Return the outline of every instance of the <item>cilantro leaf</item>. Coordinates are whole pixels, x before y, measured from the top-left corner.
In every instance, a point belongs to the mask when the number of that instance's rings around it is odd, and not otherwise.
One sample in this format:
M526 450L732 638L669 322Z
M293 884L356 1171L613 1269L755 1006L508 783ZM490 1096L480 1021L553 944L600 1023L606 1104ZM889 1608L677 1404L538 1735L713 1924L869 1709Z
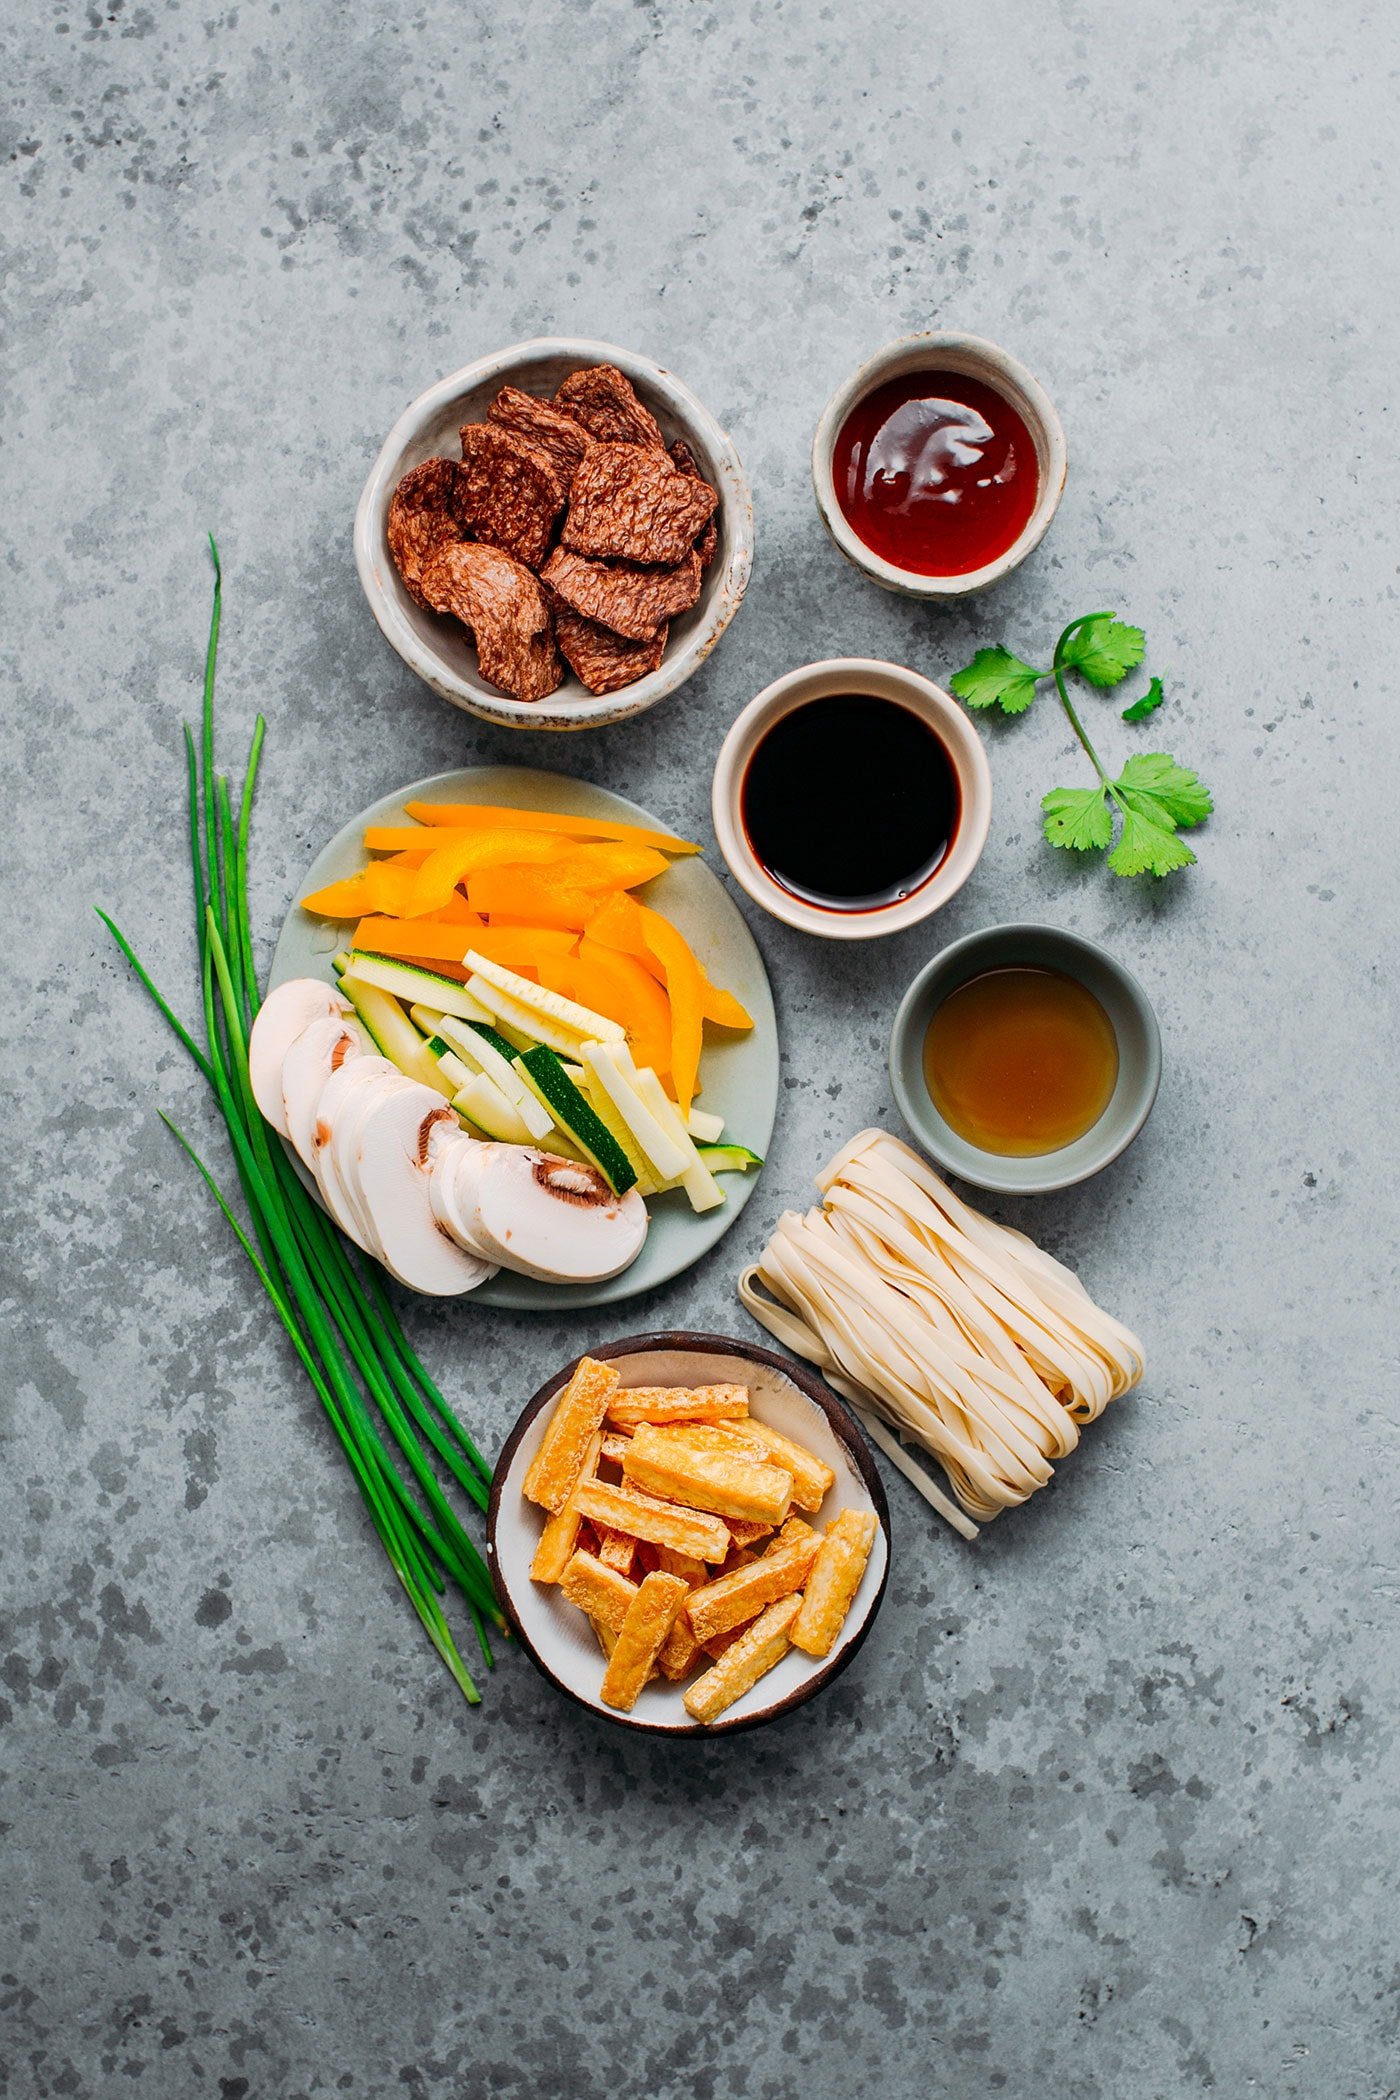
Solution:
M1162 703L1165 696L1160 677L1153 677L1145 694L1121 712L1121 719L1131 724L1144 720Z
M1130 808L1125 812L1122 832L1118 843L1108 858L1108 866L1117 876L1130 877L1146 874L1162 877L1195 861L1196 856L1175 832Z
M1166 753L1135 754L1128 759L1115 785L1124 802L1143 817L1169 829L1194 827L1212 813L1214 806L1211 793L1193 770L1180 766Z
M1112 819L1103 786L1078 789L1057 788L1047 793L1042 802L1045 838L1054 846L1082 851L1102 849L1110 845L1112 837Z
M1118 621L1115 614L1106 612L1091 616L1075 629L1062 644L1059 659L1062 664L1071 665L1095 686L1108 687L1117 684L1142 661L1145 650L1145 636L1142 630Z
M952 691L971 708L980 709L999 704L1005 713L1013 715L1023 713L1035 698L1036 681L1050 674L1038 671L1002 647L989 647L978 650L971 664L954 674L949 682Z

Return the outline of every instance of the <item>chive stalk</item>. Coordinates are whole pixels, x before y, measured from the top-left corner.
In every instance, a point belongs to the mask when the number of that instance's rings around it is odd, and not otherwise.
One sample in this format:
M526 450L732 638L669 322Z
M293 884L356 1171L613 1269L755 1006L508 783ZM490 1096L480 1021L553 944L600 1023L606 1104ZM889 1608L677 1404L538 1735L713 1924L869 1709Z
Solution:
M303 1184L283 1146L266 1128L253 1100L246 1046L259 1001L247 892L249 823L266 727L258 715L239 797L215 767L215 683L222 608L222 568L211 536L214 585L199 735L184 727L191 868L205 1041L202 1047L160 992L121 929L99 908L99 916L136 977L213 1092L224 1120L251 1230L242 1222L210 1169L175 1123L161 1115L209 1189L268 1298L343 1451L373 1527L433 1647L470 1704L480 1700L439 1600L450 1583L462 1596L487 1667L493 1666L488 1627L505 1628L487 1567L452 1506L433 1460L478 1509L486 1508L491 1469L411 1347L373 1263L361 1268Z

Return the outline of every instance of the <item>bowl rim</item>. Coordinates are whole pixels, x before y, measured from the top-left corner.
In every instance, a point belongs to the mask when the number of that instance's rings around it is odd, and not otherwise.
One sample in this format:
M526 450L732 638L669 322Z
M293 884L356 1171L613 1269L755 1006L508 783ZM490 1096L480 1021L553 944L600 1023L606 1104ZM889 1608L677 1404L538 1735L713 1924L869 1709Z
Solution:
M994 1194L1035 1197L1078 1185L1104 1170L1126 1150L1147 1123L1158 1094L1162 1068L1161 1034L1154 1008L1137 977L1107 949L1087 936L1043 922L1014 921L974 930L943 947L924 964L903 993L891 1026L887 1052L890 1081L900 1114L918 1142L943 1171ZM964 1140L977 1162L975 1172L964 1157L952 1158L936 1127L926 1120L925 1106L904 1083L902 1051L930 985L953 964L961 962L992 941L1031 939L1092 959L1119 983L1142 1025L1144 1038L1144 1074L1134 1109L1118 1138L1070 1173L1052 1165L1069 1147L1039 1155L1016 1156L1023 1170L1019 1179L1008 1170L1003 1156L983 1151ZM1044 1174L1027 1179L1025 1168L1043 1167Z
M923 600L957 600L988 588L1022 563L1043 540L1059 506L1067 475L1068 455L1063 426L1049 394L1028 366L994 341L964 331L922 331L893 340L871 355L836 388L823 409L814 431L811 454L814 495L823 524L840 551L860 572L889 590ZM845 517L835 491L832 462L837 436L853 406L880 383L939 355L965 360L969 376L979 376L1008 398L1027 423L1036 447L1039 485L1035 506L1020 535L1005 552L976 570L949 576L926 575L889 563L861 540Z
M743 601L753 562L752 488L734 441L683 381L644 354L590 338L540 336L515 343L446 374L413 399L394 422L376 454L356 504L352 535L355 565L363 593L381 633L400 659L441 697L478 718L508 727L555 731L600 727L644 712L684 684L712 652ZM538 702L522 702L503 692L478 692L417 635L385 571L381 543L401 459L422 432L456 397L493 380L503 382L524 363L548 357L615 365L637 384L661 395L662 407L714 456L719 466L721 508L730 546L705 586L710 598L704 619L655 671L612 693L592 696L583 689L563 701L553 694Z
M691 1330L665 1330L629 1336L583 1351L546 1382L525 1405L509 1433L495 1462L486 1523L486 1557L500 1604L524 1653L548 1683L591 1717L645 1734L702 1740L751 1730L802 1706L843 1672L863 1645L885 1598L893 1552L888 1501L883 1483L866 1438L850 1408L809 1367L748 1340ZM755 1712L707 1724L646 1721L631 1713L598 1708L562 1680L535 1649L501 1574L497 1540L498 1517L511 1465L522 1439L544 1407L556 1397L586 1355L607 1364L620 1357L662 1350L682 1353L735 1355L780 1371L824 1413L836 1437L849 1454L874 1507L885 1536L885 1561L864 1619L847 1642L790 1693Z
M748 896L772 916L801 931L833 941L880 939L920 924L956 896L978 864L989 833L993 795L991 769L981 740L967 713L946 690L910 668L883 659L843 657L797 666L763 688L735 717L717 754L711 786L712 821L725 864ZM862 690L862 681L873 681L872 696L912 705L936 730L957 773L962 809L950 852L927 880L898 903L845 913L811 905L784 889L763 867L749 845L741 816L743 773L765 730L810 699L847 688Z

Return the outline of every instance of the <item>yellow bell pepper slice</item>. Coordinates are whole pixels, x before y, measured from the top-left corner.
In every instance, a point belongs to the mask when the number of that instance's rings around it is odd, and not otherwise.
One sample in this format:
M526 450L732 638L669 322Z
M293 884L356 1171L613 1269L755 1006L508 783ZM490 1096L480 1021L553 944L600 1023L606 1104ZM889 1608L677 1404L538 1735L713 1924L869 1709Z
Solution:
M532 924L580 931L597 910L598 893L554 884L548 875L533 867L509 866L483 870L468 880L468 896L471 907L494 918L499 912Z

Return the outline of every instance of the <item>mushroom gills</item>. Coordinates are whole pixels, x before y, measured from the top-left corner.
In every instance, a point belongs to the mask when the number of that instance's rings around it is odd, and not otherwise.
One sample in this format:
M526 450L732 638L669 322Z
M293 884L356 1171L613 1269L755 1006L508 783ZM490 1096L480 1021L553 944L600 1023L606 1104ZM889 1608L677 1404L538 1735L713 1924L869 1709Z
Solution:
M457 1245L438 1221L429 1196L436 1154L461 1132L454 1114L431 1088L412 1082L407 1088L387 1091L366 1110L345 1178L381 1245L384 1263L406 1286L434 1296L461 1295L494 1274L494 1264Z
M569 1284L602 1281L625 1270L639 1254L649 1225L645 1203L634 1189L619 1197L596 1168L528 1146L474 1143L465 1149L454 1147L443 1164L454 1175L453 1203L471 1242L499 1266L546 1281Z
M290 1136L283 1099L282 1080L284 1061L294 1042L312 1022L350 1012L349 1002L335 989L317 979L304 978L287 981L269 993L254 1018L248 1046L250 1081L255 1101L263 1117L284 1136Z

